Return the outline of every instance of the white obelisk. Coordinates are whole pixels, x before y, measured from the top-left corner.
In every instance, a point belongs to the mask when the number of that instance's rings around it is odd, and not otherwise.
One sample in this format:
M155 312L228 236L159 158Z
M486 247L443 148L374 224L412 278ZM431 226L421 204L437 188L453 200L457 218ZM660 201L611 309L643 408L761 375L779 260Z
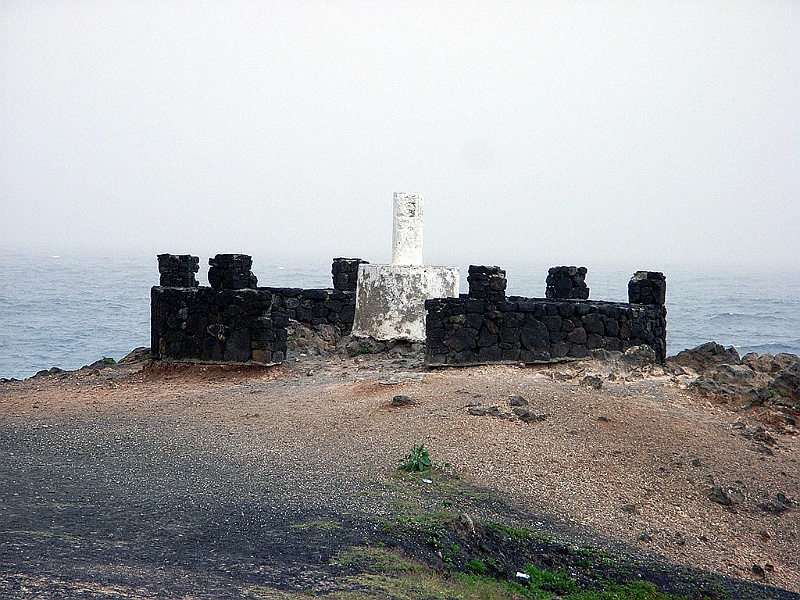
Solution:
M423 228L423 198L420 194L396 192L393 199L392 265L359 264L354 324L352 334L357 337L370 337L382 340L398 339L420 342L425 341L425 300L431 298L453 297L458 295L459 276L457 267L423 266L422 252Z
M423 197L418 194L399 192L395 192L393 200L393 242L392 265L423 265L422 249L423 245Z

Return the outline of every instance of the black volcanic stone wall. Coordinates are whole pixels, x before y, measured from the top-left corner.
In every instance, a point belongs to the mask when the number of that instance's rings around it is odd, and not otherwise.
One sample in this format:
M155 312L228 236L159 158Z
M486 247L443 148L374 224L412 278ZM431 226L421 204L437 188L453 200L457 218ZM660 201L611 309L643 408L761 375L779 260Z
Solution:
M358 269L360 264L369 264L368 262L358 258L334 258L331 271L334 289L341 291L356 291L357 285Z
M255 289L219 290L208 287L180 288L159 286L151 288L151 351L154 358L175 360L272 364L281 362L285 359L288 318L279 310L273 310L272 294L268 290Z
M195 277L199 269L199 257L188 255L159 254L157 258L160 277L160 285L170 287L197 287L199 284Z
M664 305L666 297L666 279L663 273L659 272L641 271L637 271L629 282L628 287L628 292L629 302L633 304L651 304Z
M546 298L551 299L588 299L590 291L585 282L587 271L585 267L566 266L550 267L546 281Z
M276 308L284 311L288 318L310 325L331 325L337 328L342 335L349 335L352 330L355 313L356 292L359 264L370 264L359 258L334 258L331 271L334 289L309 289L268 287L274 298L273 303Z
M194 277L200 260L192 255L159 255L161 285L151 289L151 351L154 358L219 362L253 362L267 364L283 362L286 352L287 328L290 318L309 325L333 325L345 336L352 331L355 312L355 290L358 264L365 261L358 259L335 259L332 268L334 281L339 273L339 284L354 290L256 287L257 279L251 272L252 260L250 256L239 254L219 254L210 260L209 279L212 287L199 287Z
M457 297L426 300L426 361L433 366L480 364L510 362L532 363L572 358L587 358L596 349L624 351L631 347L646 344L654 349L658 362L663 362L666 356L666 308L663 304L635 304L582 300L536 299L513 296L500 300L490 300L463 294ZM479 267L484 273L487 267Z
M352 330L355 312L355 291L343 291L331 289L270 288L264 288L272 293L275 307L285 312L286 317L309 325L321 325L328 324L334 326L344 335L349 335Z

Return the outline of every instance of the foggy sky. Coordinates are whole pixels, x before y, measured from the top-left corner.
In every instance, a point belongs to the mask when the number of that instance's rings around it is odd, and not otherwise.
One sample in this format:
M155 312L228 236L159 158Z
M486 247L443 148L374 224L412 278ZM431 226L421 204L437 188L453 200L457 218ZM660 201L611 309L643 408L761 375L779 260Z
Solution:
M800 2L713 2L208 2L0 1L0 249L62 252L74 247L201 254L236 252L277 256L359 256L375 262L388 262L391 252L391 204L393 191L418 192L425 197L425 259L427 264L490 263L528 259L556 264L584 264L635 257L642 265L800 262Z

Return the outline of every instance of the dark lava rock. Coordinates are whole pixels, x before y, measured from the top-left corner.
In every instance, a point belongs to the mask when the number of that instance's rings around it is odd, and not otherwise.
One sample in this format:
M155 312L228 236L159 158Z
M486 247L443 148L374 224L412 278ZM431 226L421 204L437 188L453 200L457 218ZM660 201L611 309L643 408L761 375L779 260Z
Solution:
M151 350L149 347L137 347L120 360L118 364L123 364L140 362L149 358Z
M521 396L517 395L510 398L509 405L513 407L520 407L528 405L528 401Z
M758 384L756 373L747 365L723 363L711 366L691 385L697 389L708 394L729 398L739 398L748 397L755 393L755 388Z
M747 353L741 360L741 364L745 364L757 372L770 374L775 374L787 369L793 365L800 364L800 359L797 355L786 353L780 353L774 356L770 354Z
M725 488L717 486L713 486L709 492L709 499L713 502L723 505L728 506L741 503L744 499L744 494L738 489L730 487Z
M545 414L534 414L529 412L525 415L518 415L520 420L526 423L541 422L546 420L551 415Z
M392 400L391 405L395 407L402 407L411 405L415 402L408 396L404 395L395 395Z
M603 382L601 378L596 376L588 375L581 380L581 385L585 387L591 388L596 390L600 390L603 386Z
M712 341L703 344L692 349L683 350L673 357L668 360L683 367L689 368L698 373L703 373L712 367L721 364L732 364L737 365L741 363L740 356L734 347L726 348Z
M800 363L794 363L780 373L769 386L770 391L774 392L774 399L776 403L785 405L788 407L797 409L800 408Z
M768 513L778 515L791 509L794 503L792 499L788 497L782 492L778 492L775 497L775 501L770 501L762 503L758 503L757 507L761 510Z

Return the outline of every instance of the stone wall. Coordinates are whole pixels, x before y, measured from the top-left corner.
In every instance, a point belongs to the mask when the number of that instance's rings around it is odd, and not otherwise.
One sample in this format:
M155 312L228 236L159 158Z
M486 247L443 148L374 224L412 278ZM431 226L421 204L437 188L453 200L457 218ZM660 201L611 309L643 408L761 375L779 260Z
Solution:
M352 330L355 312L355 291L343 291L335 289L320 289L276 288L269 287L264 289L272 293L274 307L285 312L287 317L305 324L314 325L331 325L335 327L344 335L349 335Z
M531 363L589 357L594 349L624 351L631 347L646 344L654 349L658 362L663 362L666 355L666 309L663 302L666 286L665 279L661 273L639 272L634 276L637 298L656 299L661 303L644 304L637 302L625 303L567 299L537 299L512 296L505 298L505 272L497 267L470 266L470 293L456 298L440 298L426 301L426 361L433 366L497 363ZM579 277L569 286L559 286L563 294L583 293L585 268L557 267L555 273L570 276L572 268Z
M286 352L287 328L290 318L309 325L333 325L344 335L351 333L355 311L355 291L359 264L366 262L359 259L335 259L332 267L335 289L312 289L257 287L257 278L251 273L252 260L250 256L239 254L219 254L209 260L209 287L200 287L195 278L200 260L195 256L162 254L158 256L160 285L151 289L151 351L154 358L172 360L271 364L283 362Z
M209 260L209 287L199 287L194 278L200 259L189 255L159 255L160 286L151 288L151 352L154 358L171 360L272 364L281 362L285 359L288 319L282 311L273 307L273 296L269 291L255 288L257 278L249 271L252 264L251 256L237 254L219 254Z
M281 362L285 359L288 318L279 311L273 310L273 296L268 290L250 288L233 290L216 289L209 287L170 287L158 286L151 289L151 352L154 358L187 361L272 364Z

